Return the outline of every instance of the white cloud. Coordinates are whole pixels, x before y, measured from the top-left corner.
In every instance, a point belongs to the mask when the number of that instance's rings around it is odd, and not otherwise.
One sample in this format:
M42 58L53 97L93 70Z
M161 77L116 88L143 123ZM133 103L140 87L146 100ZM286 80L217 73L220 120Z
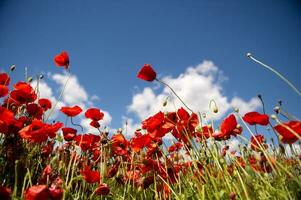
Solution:
M261 103L259 99L255 97L251 99L247 102L242 99L238 97L235 97L231 100L230 105L234 108L239 108L239 113L244 114L250 111L254 111L255 110L261 106Z
M95 95L89 96L87 92L84 88L80 83L75 75L70 75L69 80L67 74L54 74L48 73L48 77L50 78L50 81L53 81L58 89L54 91L50 85L44 80L40 80L38 84L36 80L31 83L32 87L38 91L39 98L45 98L49 99L52 103L53 108L56 103L56 108L52 111L46 111L46 117L51 112L51 115L49 119L54 119L57 117L59 109L63 106L71 106L78 105L83 109L83 113L78 116L76 121L80 122L84 129L84 132L88 132L97 133L97 130L89 125L90 120L85 118L84 115L85 110L90 107L95 107L93 102L99 100L99 97ZM109 112L101 110L104 114L104 119L100 121L101 127L109 127L112 120L112 118ZM58 102L57 103L57 99L60 95L63 88L63 92Z
M206 113L209 118L219 119L227 113L232 107L238 107L243 112L251 111L257 109L261 104L254 98L248 101L243 100L239 97L235 97L231 100L226 96L224 95L224 91L222 85L223 81L227 79L213 62L206 60L194 67L192 66L188 67L185 72L176 77L168 76L162 78L162 80L170 85L174 90L192 110ZM141 120L146 118L149 116L154 114L159 111L174 111L184 105L176 98L175 98L168 87L164 87L160 93L156 92L156 90L150 87L146 87L141 92L134 95L132 99L132 103L128 106L128 111L136 114ZM219 112L216 114L212 113L209 108L209 103L212 99L216 102ZM163 103L167 98L169 99L167 106L163 107Z
M82 85L81 86L76 76L71 74L68 80L68 74L54 74L50 77L60 86L60 90L62 90L64 88L62 96L62 100L68 105L78 105L82 107L84 107L87 102L88 104L88 95L86 91ZM67 83L66 85L66 81L68 81Z
M58 110L63 106L65 105L65 103L61 101L56 102L58 101L57 100L53 93L52 89L45 81L41 80L40 79L38 83L35 79L31 84L31 85L37 92L39 99L42 98L46 98L50 100L52 104L52 109L48 110L45 114L45 116L49 117L49 119L54 119L56 118L58 114ZM55 104L57 106L54 108ZM52 110L53 109L55 110Z

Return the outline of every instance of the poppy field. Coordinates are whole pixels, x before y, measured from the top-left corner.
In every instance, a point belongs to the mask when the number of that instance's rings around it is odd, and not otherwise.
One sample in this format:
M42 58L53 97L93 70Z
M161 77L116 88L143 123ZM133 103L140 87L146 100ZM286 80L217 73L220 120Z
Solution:
M112 133L103 128L102 121L105 115L101 108L92 107L84 110L79 105L70 105L59 108L60 114L67 118L68 124L55 120L48 120L58 103L39 97L39 88L31 85L32 79L22 80L13 80L14 66L0 74L0 200L18 199L33 200L50 200L73 199L83 200L94 199L227 199L231 200L242 199L246 200L261 199L301 199L301 154L300 150L301 132L301 121L291 113L282 108L282 102L278 102L273 110L265 110L263 96L257 95L262 104L262 111L251 111L242 115L237 108L219 121L207 120L207 116L189 108L167 83L157 78L157 74L152 65L145 63L137 74L137 78L150 83L157 82L169 88L183 105L171 112L159 111L141 122L141 127L136 130L132 138L126 137L121 128ZM70 65L68 53L64 51L54 57L54 64L69 73ZM88 119L95 132L89 133L84 132L81 126L73 121L82 114ZM236 137L241 141L236 150L230 148L227 142ZM219 113L218 105L213 102L208 102L212 113ZM172 134L176 141L168 142L163 139L168 134ZM259 132L258 127L264 128L269 131ZM162 106L168 105L167 99ZM36 79L43 79L42 75Z

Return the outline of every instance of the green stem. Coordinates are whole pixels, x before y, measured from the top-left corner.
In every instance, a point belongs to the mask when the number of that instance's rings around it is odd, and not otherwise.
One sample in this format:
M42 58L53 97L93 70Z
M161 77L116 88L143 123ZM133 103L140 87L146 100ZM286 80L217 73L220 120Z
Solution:
M168 84L158 79L155 80L169 88L173 93L181 102L187 109L193 113L192 109L189 108L185 103L177 94Z
M290 81L277 71L275 69L268 65L263 63L255 58L253 57L251 53L248 53L247 56L249 58L255 62L261 65L267 69L273 72L274 73L280 78L288 84L301 98L301 94L300 90L297 89Z

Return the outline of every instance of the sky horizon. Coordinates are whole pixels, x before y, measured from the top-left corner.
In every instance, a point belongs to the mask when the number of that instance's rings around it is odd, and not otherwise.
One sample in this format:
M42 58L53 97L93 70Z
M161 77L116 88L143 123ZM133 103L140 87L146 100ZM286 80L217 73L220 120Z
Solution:
M154 1L148 2L136 1L112 1L108 2L92 1L87 2L79 1L43 1L31 0L27 1L4 0L0 1L0 25L2 29L0 33L0 71L7 71L10 65L15 64L17 68L13 75L13 82L24 78L24 68L27 67L29 76L42 73L45 77L41 85L44 95L56 102L61 87L63 87L67 76L63 69L56 67L53 61L54 56L64 50L69 53L71 76L64 94L58 106L78 104L85 108L92 106L106 111L105 123L114 128L122 127L127 119L131 133L139 121L160 110L164 110L161 102L170 95L169 90L157 84L140 80L135 76L144 63L152 64L159 77L168 82L193 109L199 111L208 111L209 100L213 99L217 101L220 113L214 117L220 119L238 106L242 112L257 110L262 112L261 105L256 96L262 94L268 114L272 114L274 105L281 99L286 110L297 117L301 118L300 98L291 88L274 74L247 58L246 53L250 52L258 59L272 66L290 80L297 88L301 88L300 72L301 53L301 3L297 1L241 1L237 2L197 1L186 2L178 1ZM172 101L166 108L173 110ZM83 125L87 125L87 121L81 121Z

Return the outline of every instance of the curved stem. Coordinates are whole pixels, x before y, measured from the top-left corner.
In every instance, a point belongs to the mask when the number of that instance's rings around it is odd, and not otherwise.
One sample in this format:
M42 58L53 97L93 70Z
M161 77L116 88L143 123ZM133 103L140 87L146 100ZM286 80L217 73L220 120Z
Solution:
M154 79L157 81L160 83L161 83L169 88L173 93L181 102L187 109L193 113L192 109L189 108L185 103L176 93L168 84L158 79Z
M73 121L73 118L71 117L70 116L71 120L71 124L75 126L77 126L81 128L82 132L84 131L83 127L79 124L75 124Z
M249 58L255 62L261 65L274 73L289 85L301 98L301 94L300 90L299 90L287 79L281 74L273 68L272 67L268 65L263 63L255 58L249 53L247 55L248 59Z

